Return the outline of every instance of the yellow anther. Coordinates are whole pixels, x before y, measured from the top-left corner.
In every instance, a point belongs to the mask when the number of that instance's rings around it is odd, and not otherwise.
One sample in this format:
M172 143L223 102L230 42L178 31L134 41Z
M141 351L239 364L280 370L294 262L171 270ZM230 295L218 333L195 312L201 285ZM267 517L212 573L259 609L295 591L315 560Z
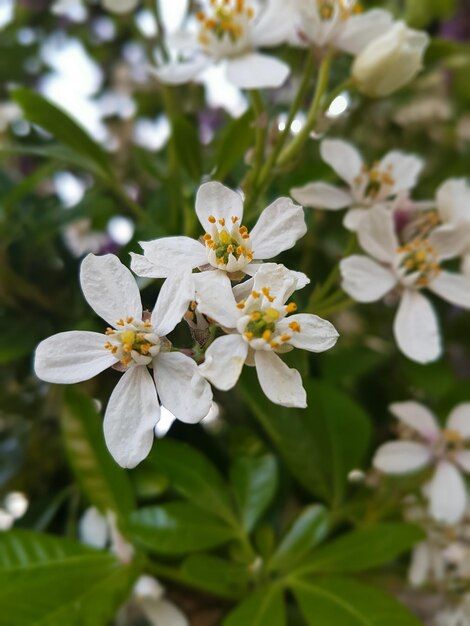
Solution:
M300 332L301 328L300 324L298 322L294 321L292 321L289 325L289 329L290 327L292 331L296 332Z
M243 234L241 235L248 233L248 231L247 227L242 225L239 229L240 234Z
M121 360L122 365L126 367L131 363L132 359L131 357L127 356Z
M286 311L288 314L297 311L297 305L294 303L292 302L287 305L286 306Z
M118 349L117 346L113 346L111 349L111 351L114 355L116 353Z
M235 224L237 222L239 218L236 216L232 216L231 219L232 223Z
M269 341L271 339L272 335L272 331L268 329L263 332L262 337L265 341Z
M108 327L105 332L106 335L113 335L115 333L114 329Z
M140 348L141 351L144 355L148 353L151 347L151 344L149 343L145 343L141 345Z
M205 15L203 11L198 11L196 14L196 16L197 20L203 22L205 19Z
M268 301L272 303L274 301L274 297L271 296L269 288L264 287L263 286L262 291L264 295L268 300Z
M274 341L270 342L270 346L275 349L280 347L278 346L281 344L277 343L279 342Z
M123 351L128 354L132 352L132 345L130 344L123 344Z
M210 215L208 218L208 220L211 224L215 224L216 222L216 218L214 216Z
M121 339L124 345L125 344L130 344L131 346L135 343L136 333L133 331L129 331L122 332Z
M227 245L227 244L231 243L232 239L230 235L227 231L224 230L220 232L220 240L223 244Z
M261 294L260 293L255 291L254 289L251 293L252 297L256 299L260 298Z
M250 316L253 321L259 321L261 317L261 313L258 311L256 311L250 314L252 315Z
M236 304L237 308L242 309L245 307L245 302L243 299L242 301Z
M144 322L144 327L147 328L152 328L152 324L148 322L146 322L145 324Z
M131 316L130 316L126 318L126 323L128 324L132 323L134 318Z
M244 9L244 0L236 0L236 10L238 13L242 13Z
M424 250L418 250L415 254L415 260L418 262L425 262L427 258L427 252Z
M245 332L244 335L250 342L252 340L254 335L253 334L252 332Z
M280 315L278 310L270 307L270 308L265 309L264 314L265 312L265 315L269 320L274 321L278 320Z
M122 326L126 325L125 324L123 320L121 318L117 323L117 325Z
M249 19L252 19L254 15L254 9L252 7L248 7L246 10L246 14Z
M208 233L206 233L203 237L203 239L207 242L213 241L212 240L212 236Z
M444 439L447 443L454 444L460 444L464 442L462 435L458 432L454 430L450 429L444 429L443 434Z
M242 238L245 239L249 239L250 237L251 236L247 233L246 233L242 235Z
M236 250L237 254L241 255L245 253L245 247L243 246L238 246Z
M234 246L230 244L227 248L227 252L228 254L232 254L234 251Z
M221 226L225 226L225 219L223 218L219 219L218 221Z
M112 348L112 344L110 342L106 342L105 347L104 345L105 349L111 350L110 349Z
M291 338L291 336L287 334L283 334L281 337L281 341L284 342L286 342L290 340Z

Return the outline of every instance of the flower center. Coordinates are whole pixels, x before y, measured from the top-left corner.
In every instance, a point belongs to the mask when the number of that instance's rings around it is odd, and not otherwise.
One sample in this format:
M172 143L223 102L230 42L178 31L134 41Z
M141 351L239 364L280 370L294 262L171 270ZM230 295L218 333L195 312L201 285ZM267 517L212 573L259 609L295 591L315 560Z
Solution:
M364 9L360 2L356 2L355 0L317 0L317 8L319 16L322 21L331 21L335 16L337 10L341 19L343 20L348 18L352 15L362 13Z
M354 183L359 196L374 202L380 199L386 198L391 194L395 181L392 175L393 171L393 166L388 166L385 171L379 170L379 163L375 163L371 169L364 165L360 174L354 179Z
M219 269L225 269L230 272L235 272L243 269L246 265L252 261L253 257L249 232L246 226L238 225L238 217L232 217L228 226L224 218L218 220L213 216L208 217L209 226L207 231L203 238L208 252L208 259L211 265Z
M259 292L253 290L248 298L238 303L237 307L242 310L244 314L237 327L247 343L254 349L278 349L292 339L293 333L300 332L301 328L299 322L293 321L288 326L290 331L279 331L278 322L291 313L297 310L295 303L284 304L281 309L271 306L275 299L271 294L269 288L265 287Z
M203 11L199 11L196 15L201 24L199 36L199 42L204 46L209 46L213 37L220 41L224 40L227 37L232 43L236 43L244 34L248 23L253 17L254 13L253 7L245 7L245 0L211 0L210 4L212 8L211 14L209 15Z
M422 239L427 238L433 230L435 228L441 224L440 216L436 210L430 210L428 211L421 211L416 218L409 222L403 231L403 235L407 240L419 238Z
M464 449L465 445L465 442L462 436L459 432L449 429L444 429L434 447L434 452L437 457L451 459L449 460L454 460L456 454Z
M428 240L418 238L398 248L398 252L402 257L399 265L405 276L411 276L415 277L414 284L420 287L426 287L433 279L437 277L441 270L438 260L437 252L431 245Z
M120 329L107 328L106 334L109 338L104 347L118 358L122 366L127 367L134 363L138 365L146 365L150 363L154 357L159 353L161 341L159 337L154 334L152 323L136 320L132 317L128 317L126 320L120 319L116 325Z

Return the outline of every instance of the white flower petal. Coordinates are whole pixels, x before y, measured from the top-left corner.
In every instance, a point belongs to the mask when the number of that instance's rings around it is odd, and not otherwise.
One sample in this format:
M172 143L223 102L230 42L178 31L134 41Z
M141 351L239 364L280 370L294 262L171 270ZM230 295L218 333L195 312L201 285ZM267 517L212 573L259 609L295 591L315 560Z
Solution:
M133 10L138 6L139 0L102 0L103 7L108 10L115 13L119 14L123 14L129 12Z
M395 261L399 242L395 230L394 217L392 211L382 206L376 206L368 210L360 224L358 235L359 243L364 250L376 259L384 263L392 263Z
M172 331L181 320L195 296L195 285L191 271L179 271L166 279L160 291L154 308L151 317L151 322L154 327L154 331L159 337L163 337Z
M37 377L47 382L59 384L74 384L89 379L116 363L117 359L104 347L108 338L103 334L85 331L71 331L57 334L41 342L36 350L34 367Z
M196 291L196 298L199 312L203 313L223 326L227 328L235 328L241 313L237 307L235 298L232 291L230 280L224 271L215 270L200 273L194 275L194 279Z
M295 28L296 14L292 9L291 4L285 0L270 0L270 2L264 4L261 11L257 15L252 25L251 35L251 39L255 48L271 47L280 45L288 40Z
M274 257L286 250L292 248L299 239L304 236L307 230L303 208L295 204L288 198L280 198L264 209L255 225L250 233L251 237L253 253L255 259L269 259Z
M205 57L197 57L193 59L180 62L173 62L157 67L149 67L148 72L161 82L165 84L174 85L180 85L191 81L195 78L209 65L210 61Z
M445 222L455 224L466 222L470 223L470 187L464 178L459 179L450 179L446 181L438 188L436 198L437 205L441 219Z
M455 524L461 520L465 512L467 501L466 486L459 470L452 464L446 461L441 461L437 467L434 476L429 484L430 512L433 518L438 522L450 524Z
M164 599L143 598L139 600L139 605L143 610L147 618L152 626L190 626L189 622L180 609L170 602Z
M373 462L374 467L387 474L399 474L417 471L421 469L430 463L432 456L431 451L424 445L420 443L409 441L396 441L389 442L379 447L374 457Z
M243 216L243 201L241 196L237 193L218 182L209 182L200 186L197 193L195 207L196 213L203 229L207 231L212 226L208 218L212 216L217 220L224 219L229 222L232 217L237 217L241 223Z
M441 271L439 275L430 283L429 288L430 290L448 302L462 308L470 309L470 277L464 275L445 271Z
M377 37L386 31L391 25L393 21L392 15L387 11L379 9L373 9L360 15L355 15L351 16L346 20L344 29L337 39L335 47L354 55L361 51L373 38Z
M381 161L379 166L380 172L390 168L390 174L394 181L392 192L394 194L409 190L416 186L420 174L423 168L424 164L423 160L413 155L403 153L399 151L389 151Z
M401 351L410 359L423 364L435 361L440 357L442 351L440 334L436 315L430 302L420 293L416 291L405 289L394 322L394 332L397 343Z
M119 319L131 316L140 320L142 316L142 307L139 289L135 279L131 272L125 267L115 255L109 254L102 256L96 256L90 253L82 262L80 272L81 287L87 301L97 314L114 327Z
M132 252L130 253L131 259L131 263L130 265L131 269L137 276L147 278L162 278L162 276L159 276L156 266L143 255L137 254Z
M440 260L450 259L461 255L468 246L470 239L470 225L462 225L444 224L432 230L429 238L429 242L436 252Z
M307 404L306 399L306 393L303 387L301 375L297 370L289 368L278 355L271 351L257 350L254 355L255 362L258 379L261 387L266 396L273 402L282 406L289 407L306 408Z
M423 436L426 440L431 441L435 439L440 434L440 427L433 413L425 406L420 403L412 401L392 403L389 407L390 412L396 417Z
M224 391L228 390L234 387L239 378L248 353L248 345L239 334L232 334L217 338L209 347L205 355L205 360L203 364L199 366L199 372L217 388Z
M349 231L356 232L360 229L360 225L363 219L368 213L368 209L354 207L347 211L343 220L343 224Z
M105 548L110 538L110 531L107 519L100 513L96 507L88 507L79 521L79 537L82 542L93 547L103 549Z
M154 267L153 277L158 278L165 278L180 269L185 268L192 269L207 264L207 255L205 246L198 241L188 237L182 236L162 238L147 242L140 242L145 257Z
M456 452L455 459L456 463L467 473L470 473L470 450L464 450L457 453Z
M285 318L279 322L277 326L280 332L288 334L293 337L288 343L294 347L318 353L325 351L333 347L337 342L339 335L336 329L330 322L312 314L297 314ZM293 323L298 323L300 326L300 332L294 332L290 326Z
M301 187L291 189L291 194L293 198L304 206L322 209L338 210L350 206L353 201L351 194L348 192L329 184L321 182L313 182Z
M342 288L346 293L359 302L373 302L378 300L391 290L396 284L396 279L393 273L368 257L360 255L352 255L340 261L340 269L342 277Z
M158 394L162 404L166 408L178 419L186 423L196 423L202 420L208 413L211 407L212 399L212 391L210 386L200 373L196 364L189 356L176 352L161 352L154 360L154 377Z
M352 187L355 178L360 173L363 163L361 156L355 147L351 144L342 140L334 139L326 139L321 142L320 147L320 151L321 157L325 162L329 164L336 173Z
M262 292L264 288L269 289L272 297L274 297L274 305L281 305L285 303L294 292L304 286L303 275L302 273L293 272L281 264L271 263L265 263L260 268L254 277L254 289L258 292Z
M470 439L470 403L461 403L452 410L448 418L446 428L459 432L464 439Z
M290 72L289 66L277 58L256 52L252 52L241 56L231 58L227 60L227 79L241 89L255 89L276 88L281 86L286 80Z
M107 406L103 424L106 444L111 454L119 465L126 468L133 468L146 458L152 446L154 437L154 429L159 419L160 411L156 388L148 369L144 366L133 366L122 377L112 393Z
M429 543L425 541L418 544L414 549L412 553L411 562L408 574L408 579L411 585L417 587L421 586L428 581L428 577L431 569L431 557Z

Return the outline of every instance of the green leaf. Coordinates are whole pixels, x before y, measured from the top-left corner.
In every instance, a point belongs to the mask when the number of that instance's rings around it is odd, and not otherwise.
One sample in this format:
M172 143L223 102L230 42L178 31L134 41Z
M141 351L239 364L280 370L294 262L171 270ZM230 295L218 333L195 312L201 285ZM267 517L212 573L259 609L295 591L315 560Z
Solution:
M227 521L233 521L235 517L227 486L217 469L201 452L186 444L168 439L164 439L155 443L151 456L147 460L144 465L151 466L168 477L173 488L195 505Z
M231 480L240 511L243 527L246 531L251 532L260 518L272 501L276 492L278 481L278 466L274 456L268 454L258 458L244 457L237 459L231 469Z
M195 181L199 181L203 173L203 164L200 141L196 124L191 122L188 117L178 116L172 119L172 129L173 133L172 137L179 160L188 173Z
M216 170L212 179L222 181L243 158L245 154L254 142L253 112L250 110L239 118L232 121L227 125L221 133L220 141L216 153Z
M288 409L272 404L263 394L256 381L249 371L242 376L241 391L251 409L273 441L291 472L308 491L335 506L339 505L345 498L348 481L348 475L351 470L360 467L363 462L370 441L370 425L368 417L361 407L343 392L326 382L315 380L308 381L305 385L308 397L308 408L303 410Z
M77 387L68 386L64 394L64 403L61 419L62 430L68 458L71 466L83 491L91 502L103 513L110 510L120 513L122 517L126 516L136 507L130 482L127 473L117 465L106 448L102 427L102 419L95 407L91 398Z
M105 626L114 615L120 604L124 601L137 574L135 566L123 566L112 555L87 548L75 542L28 531L14 531L0 534L0 601L2 626Z
M234 530L223 524L217 517L207 513L187 502L176 502L164 505L142 508L131 515L129 523L129 530L132 537L139 543L150 550L162 554L182 554L209 549L225 543L234 537Z
M224 621L222 626L286 626L286 609L282 590L274 586L259 589L233 610Z
M292 589L309 626L422 626L421 622L415 617L397 601L383 592L374 588L346 578L329 578L310 581L297 580L292 585Z
M11 91L11 97L22 109L27 120L41 127L48 132L57 140L73 150L80 155L92 161L104 173L111 174L108 158L103 149L88 135L86 131L63 110L36 92L26 88L19 88Z
M312 505L303 510L295 520L291 527L281 542L269 563L269 569L277 571L282 570L287 571L291 570L300 559L311 550L326 537L328 530L328 514L326 508L320 505Z
M423 531L414 525L405 523L381 523L369 528L360 529L347 534L321 548L313 553L308 563L302 568L302 572L342 573L368 570L389 563L405 551L410 549L413 545L422 540L424 536Z
M237 593L242 597L246 594L250 580L250 573L247 565L238 564L215 556L204 554L190 555L184 562L182 566L182 572L185 580L189 585L194 580L200 589L203 588L210 592L217 594L226 595Z

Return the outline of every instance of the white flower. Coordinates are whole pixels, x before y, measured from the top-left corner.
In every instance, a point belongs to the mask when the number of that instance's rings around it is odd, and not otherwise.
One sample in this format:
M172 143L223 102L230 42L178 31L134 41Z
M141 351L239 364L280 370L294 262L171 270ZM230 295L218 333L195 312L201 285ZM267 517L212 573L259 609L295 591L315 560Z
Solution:
M440 582L444 579L446 570L446 563L441 545L429 539L421 542L413 549L410 566L408 573L408 579L411 585L415 587L419 587L430 582Z
M179 608L173 603L164 598L165 590L158 580L146 575L140 577L134 587L133 592L133 597L134 601L142 610L152 626L190 626L189 621Z
M352 68L352 76L358 90L372 97L383 97L392 93L411 81L423 67L423 57L430 40L429 36L425 32L409 29L404 22L396 22L387 31L371 41L355 58Z
M387 474L400 474L416 471L430 465L435 468L434 474L426 489L426 494L429 499L429 512L436 521L449 524L455 524L463 518L467 504L467 490L461 472L470 472L470 451L466 446L470 440L470 403L463 403L454 408L447 421L445 429L441 429L434 415L424 406L416 402L411 401L393 404L388 408L416 436L417 440L390 442L383 445L377 450L373 463L376 468Z
M207 266L233 274L240 273L254 275L261 266L261 260L271 258L294 246L297 240L305 234L306 227L303 209L287 198L280 198L267 207L263 212L251 232L242 224L243 214L243 202L240 195L217 182L204 183L199 189L196 198L196 210L197 216L205 232L202 242L184 236L163 238L148 242L140 242L145 256L132 254L131 266L134 272L140 276L157 278L170 276L176 271L184 269L190 272L194 268Z
M345 215L344 224L347 229L354 231L358 230L360 222L369 208L384 203L413 188L423 167L423 161L414 155L408 155L398 151L391 151L381 160L368 167L355 147L351 144L342 140L330 139L320 142L320 153L322 158L348 185L349 189L341 189L323 182L315 182L291 190L292 197L303 205L321 209L336 210L351 207Z
M246 293L246 284L242 283L232 291L228 277L218 272L210 272L205 279L197 282L197 298L199 310L215 321L227 331L227 335L217 338L207 349L205 361L199 368L202 374L219 389L226 390L233 388L241 373L244 364L255 366L262 390L271 401L282 406L305 408L306 396L299 372L286 366L278 355L297 347L314 352L322 352L334 346L339 335L331 323L311 314L297 314L287 317L288 313L296 312L296 304L284 304L298 287L298 281L295 275L283 266L269 263L262 266L255 276L252 290Z
M440 220L444 224L443 229L447 230L451 228L462 230L466 233L466 237L462 241L462 249L463 257L462 270L464 274L470 275L470 187L465 179L449 179L439 186L436 196L436 204Z
M105 9L109 11L114 13L121 14L127 13L135 9L141 0L102 0L102 4Z
M96 507L89 507L82 516L79 522L79 535L82 542L95 548L102 549L109 547L110 551L124 564L130 563L134 557L135 551L132 545L128 543L119 530L115 513L111 511L107 511L106 515L102 515Z
M433 307L421 293L422 289L427 288L452 304L470 309L470 278L441 268L441 261L455 256L455 251L459 249L465 233L455 230L448 232L434 230L425 238L417 238L401 246L395 232L393 214L384 207L375 207L362 220L358 235L361 246L371 256L354 255L341 260L342 287L351 297L360 302L373 302L379 300L394 288L400 287L400 302L394 325L394 333L399 348L409 358L421 363L426 363L436 360L441 355L441 342L437 319Z
M447 608L439 612L436 616L435 626L470 626L470 594L465 593L459 605Z
M212 396L209 385L200 375L193 360L178 352L169 352L170 344L165 338L181 320L193 295L191 276L177 275L164 283L152 313L146 316L143 312L138 286L129 270L113 254L97 257L91 254L82 261L80 281L84 295L90 305L111 327L103 334L85 331L62 332L45 340L36 349L35 370L38 377L48 382L60 384L77 383L93 377L108 367L117 366L124 373L110 397L104 419L104 430L107 446L118 463L124 467L134 467L147 456L153 443L154 429L160 417L160 402L180 420L190 423L198 422L209 412ZM153 367L153 378L147 367Z
M299 16L297 27L298 36L297 43L304 45L313 45L322 48L327 47L347 52L351 54L357 54L372 40L388 30L392 24L393 18L389 12L381 9L375 9L362 13L362 5L354 0L346 3L342 0L294 0Z
M283 85L290 71L289 67L283 62L271 56L258 52L257 48L277 46L285 41L291 28L291 9L281 0L268 0L262 5L250 0L212 0L207 11L197 12L198 26L198 33L180 33L169 39L178 53L178 57L185 56L183 61L177 60L151 70L161 82L171 84L182 84L195 78L205 69L211 65L222 63L226 66L227 78L239 88L248 89L274 88Z

